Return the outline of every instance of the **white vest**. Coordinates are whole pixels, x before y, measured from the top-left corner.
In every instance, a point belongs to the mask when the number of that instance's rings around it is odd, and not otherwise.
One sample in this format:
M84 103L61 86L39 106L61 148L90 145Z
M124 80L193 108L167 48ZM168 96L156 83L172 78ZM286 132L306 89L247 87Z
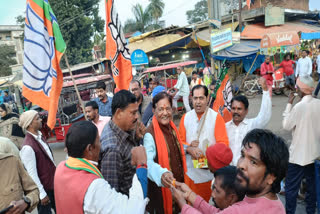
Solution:
M215 125L217 114L218 113L213 110L209 108L204 122L204 124L200 134L199 143L199 147L203 152L205 154L207 147L208 147L216 143L215 137L214 135ZM204 113L199 121L195 110L186 113L184 120L184 124L186 132L186 140L189 145L192 141L197 140L198 135L201 124L204 119ZM196 184L199 183L204 183L213 180L213 174L209 170L201 169L195 169L193 166L191 157L188 153L186 156L187 168L187 174L189 178L193 180Z

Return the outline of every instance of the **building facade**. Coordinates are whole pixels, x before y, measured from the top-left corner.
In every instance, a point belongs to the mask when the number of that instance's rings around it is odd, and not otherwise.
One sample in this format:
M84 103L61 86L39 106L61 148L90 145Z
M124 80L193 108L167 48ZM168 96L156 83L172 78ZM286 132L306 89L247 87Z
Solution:
M0 45L5 45L12 46L14 47L16 52L16 56L15 58L18 64L21 65L23 64L23 41L21 37L22 37L24 31L22 27L19 25L0 25Z

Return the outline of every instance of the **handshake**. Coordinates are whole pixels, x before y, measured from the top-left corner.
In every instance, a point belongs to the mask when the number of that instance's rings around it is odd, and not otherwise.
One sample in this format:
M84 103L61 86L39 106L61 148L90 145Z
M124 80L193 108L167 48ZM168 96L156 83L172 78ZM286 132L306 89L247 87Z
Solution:
M185 183L175 182L175 187L173 186L170 188L172 193L173 198L182 210L182 208L188 202L189 202L193 205L197 197L197 193L196 195Z

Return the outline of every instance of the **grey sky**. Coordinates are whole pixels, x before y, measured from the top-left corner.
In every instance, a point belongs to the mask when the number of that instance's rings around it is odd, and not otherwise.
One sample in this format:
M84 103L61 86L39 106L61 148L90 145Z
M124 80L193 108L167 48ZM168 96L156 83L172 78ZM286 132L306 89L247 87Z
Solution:
M163 17L162 16L161 20L165 20L167 26L174 25L178 25L182 26L187 24L186 15L185 16L186 11L194 8L195 3L200 0L164 0L165 6ZM15 17L19 15L23 15L25 8L26 0L0 0L0 25L7 25L16 24ZM132 6L138 2L145 6L150 2L147 0L115 0L115 4L117 8L122 24L129 18L133 18L133 15L131 11ZM320 0L309 0L310 4L310 9L312 10L316 9L320 10ZM100 14L103 19L105 16L105 8L104 4L105 0L100 0ZM50 2L55 0L49 0Z

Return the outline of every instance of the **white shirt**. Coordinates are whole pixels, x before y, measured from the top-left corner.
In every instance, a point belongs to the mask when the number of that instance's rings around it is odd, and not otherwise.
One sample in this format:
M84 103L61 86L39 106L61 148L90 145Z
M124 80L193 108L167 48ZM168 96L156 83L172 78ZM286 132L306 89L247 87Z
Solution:
M290 146L289 151L290 155L289 162L303 166L313 163L320 155L320 125L319 127L320 116L319 112L320 106L320 100L314 98L310 95L302 97L302 100L293 107L288 103L286 108L283 114L283 127L285 130L292 131L292 142Z
M308 57L304 57L306 58L300 58L298 61L296 72L296 76L310 76L312 73L312 62L310 58Z
M241 155L242 142L247 133L252 130L258 128L263 128L267 125L270 120L272 113L272 104L271 99L269 93L269 91L263 91L262 101L260 111L257 117L250 119L245 118L237 127L232 120L227 123L226 122L226 127L228 135L229 141L229 146L231 149L233 153L233 159L231 164L235 166L236 166L239 159Z
M134 175L132 185L131 189L130 187L129 197L120 193L116 191L109 185L107 181L101 178L96 179L91 183L86 192L84 200L83 209L85 214L131 214L141 214L145 213L145 208L149 200L148 198L144 199L143 192L141 185L136 175Z
M320 75L320 53L317 57L316 64L317 62L317 71Z
M173 87L179 90L177 94L180 96L189 96L190 90L189 91L189 86L186 74L182 71L178 77L178 80L175 86Z
M26 145L24 146L23 146L20 152L20 156L24 166L26 169L28 173L36 184L40 192L40 200L41 200L47 196L43 186L40 181L37 171L36 160L35 153L31 146L27 145ZM53 157L48 145L44 142L42 140L41 135L42 137L41 132L38 132L38 136L33 134L34 133L28 132L30 134L38 141L45 150L52 161L55 165Z

